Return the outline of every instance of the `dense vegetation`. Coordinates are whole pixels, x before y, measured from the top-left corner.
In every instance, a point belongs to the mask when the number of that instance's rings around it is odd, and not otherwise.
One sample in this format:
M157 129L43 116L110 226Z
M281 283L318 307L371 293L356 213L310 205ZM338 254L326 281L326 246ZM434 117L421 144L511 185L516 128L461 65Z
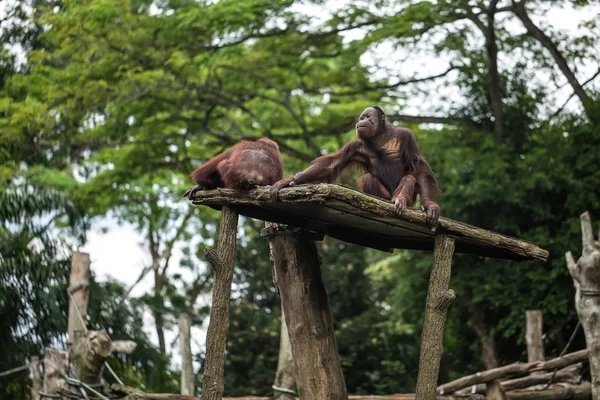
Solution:
M441 381L492 365L524 359L525 309L544 310L547 355L561 351L576 323L572 285L562 256L566 250L580 251L578 215L585 210L600 219L600 166L599 2L590 0L556 1L445 0L436 2L400 0L354 1L294 0L13 0L0 5L0 331L0 372L24 364L31 355L41 355L46 347L65 343L69 251L83 243L90 226L108 215L140 232L151 263L139 273L153 275L153 287L141 297L131 297L123 282L100 280L93 285L89 325L108 330L113 339L131 338L140 344L133 354L110 361L125 382L152 391L178 391L178 371L165 336L181 313L190 313L196 326L206 325L207 307L201 300L210 290L210 275L201 253L214 237L218 216L214 210L190 208L180 197L190 184L186 175L204 161L243 138L271 137L281 145L288 174L300 170L316 156L334 151L353 136L353 120L367 105L380 104L393 122L412 128L442 187L442 215L535 242L550 251L550 262L515 263L469 256L454 257L452 285L458 296L449 312ZM420 252L398 252L390 255L328 239L319 246L349 392L380 394L414 391L420 331L431 256ZM270 394L277 360L280 310L260 222L244 219L238 252L226 367L226 395ZM29 397L26 372L0 378L0 398ZM175 251L182 251L181 266L193 272L192 282L171 271ZM573 30L554 29L551 17L573 15ZM201 366L204 353L194 355Z

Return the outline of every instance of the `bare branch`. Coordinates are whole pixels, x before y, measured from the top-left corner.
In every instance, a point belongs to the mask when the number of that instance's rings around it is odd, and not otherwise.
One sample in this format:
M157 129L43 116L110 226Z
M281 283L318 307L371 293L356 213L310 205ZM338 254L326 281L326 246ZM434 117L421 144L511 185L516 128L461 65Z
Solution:
M388 115L387 118L390 121L397 121L409 123L434 123L448 125L461 126L466 127L472 130L477 131L487 131L489 130L482 125L476 122L467 119L448 117L424 116L418 116L410 115L398 114L396 115Z

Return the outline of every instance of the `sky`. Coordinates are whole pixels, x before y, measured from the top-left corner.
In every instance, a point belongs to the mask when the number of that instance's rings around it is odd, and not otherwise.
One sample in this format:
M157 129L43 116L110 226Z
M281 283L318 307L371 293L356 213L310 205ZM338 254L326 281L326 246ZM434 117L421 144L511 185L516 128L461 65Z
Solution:
M90 254L92 268L98 280L116 279L128 286L133 284L144 267L150 265L150 257L142 246L144 241L140 234L127 224L120 225L115 218L104 218L95 220L89 233L87 243L80 250ZM384 63L389 70L396 71L397 76L405 78L413 76L428 76L445 70L448 66L441 56L434 54L417 54L408 62L404 59L406 55L392 52L391 47L383 43L381 47L387 56L383 59L367 54L361 61L368 66L377 62ZM579 23L590 16L571 8L561 9L557 8L548 12L545 17L545 23L560 31L576 31ZM194 327L192 333L192 351L197 353L205 344L206 324L202 327ZM139 296L152 288L152 274L148 274L134 289L131 296ZM173 330L166 332L168 350L174 351L173 363L178 366L178 343L171 349L171 344L176 338L177 332ZM180 273L191 278L189 271L179 268L180 252L176 251L171 263L170 273ZM321 19L324 14L321 8L300 5L295 9ZM597 66L579 66L578 75L583 81L594 73ZM152 341L157 345L157 340L151 316L145 315L146 329ZM570 87L566 86L557 92L557 101L571 94ZM422 106L420 101L418 105L410 105L402 112L409 113L418 113ZM12 0L0 0L0 17L4 15L6 8ZM511 30L524 31L522 25L516 21L508 26ZM346 34L348 41L361 35L361 31L351 31ZM572 99L570 105L578 108L577 99ZM207 296L199 301L208 302L211 298ZM346 1L335 3L337 8ZM540 22L535 17L534 22ZM20 52L18 48L12 51Z

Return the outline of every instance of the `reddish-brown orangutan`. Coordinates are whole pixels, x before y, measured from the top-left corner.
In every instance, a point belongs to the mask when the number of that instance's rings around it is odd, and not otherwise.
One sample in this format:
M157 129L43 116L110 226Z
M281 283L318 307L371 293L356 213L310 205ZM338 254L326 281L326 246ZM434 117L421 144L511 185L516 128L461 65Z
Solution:
M242 140L227 151L212 158L189 175L196 185L185 193L191 199L198 190L207 190L222 187L240 190L247 190L256 186L271 185L283 178L284 164L279 151L279 147L277 143L267 138L261 138L255 141Z
M332 182L347 168L352 165L360 167L366 173L358 179L357 184L363 192L387 199L394 201L396 213L402 214L408 206L412 206L416 200L416 195L420 194L422 207L427 213L426 219L429 226L434 227L441 211L436 199L440 192L436 178L431 168L420 152L413 133L408 128L394 127L387 123L383 110L378 105L364 110L356 125L357 139L346 144L337 153L320 157L314 160L307 169L277 183L271 187L272 197L277 201L279 190L289 185L317 182Z

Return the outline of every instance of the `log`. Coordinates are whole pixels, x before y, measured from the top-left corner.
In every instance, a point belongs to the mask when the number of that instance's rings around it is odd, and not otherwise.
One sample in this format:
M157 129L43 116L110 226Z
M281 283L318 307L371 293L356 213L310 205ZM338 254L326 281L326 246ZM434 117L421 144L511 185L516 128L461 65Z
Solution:
M31 400L41 400L40 392L42 389L42 380L40 370L40 361L38 356L32 356L30 360L30 369L32 377L31 396Z
M426 222L426 213L416 209L408 209L399 217L395 212L393 203L338 185L321 183L316 185L301 185L282 189L279 193L280 201L286 203L308 203L323 204L329 200L333 200L350 205L355 209L376 217L391 218L409 223L412 230L431 233ZM439 217L437 229L465 244L480 248L476 253L484 255L491 249L502 249L506 255L512 254L518 259L533 259L546 261L548 257L548 252L532 243L520 240L466 224L443 217ZM270 195L270 187L259 187L249 191L238 191L220 188L213 190L196 192L192 200L192 204L202 204L215 207L226 206L254 206L259 207L274 203ZM269 210L271 222L284 222L275 220L277 211ZM402 241L398 240L399 249L402 245Z
M78 311L84 322L87 316L87 311L89 296L90 262L89 254L73 251L72 256L69 284L69 291L76 304L69 298L68 331L68 347L73 343L74 336L74 332L79 331L85 332L87 330L85 325L79 317Z
M566 255L567 266L575 288L575 304L579 319L584 330L589 358L593 399L600 399L600 318L597 317L600 313L600 244L594 240L591 219L589 213L585 212L580 217L582 233L582 254L576 264L570 251Z
M502 386L506 391L525 388L535 385L546 384L552 380L552 382L563 382L573 384L577 384L581 383L581 371L583 367L582 363L578 363L560 370L555 373L553 372L531 375L520 378L513 379L502 381ZM466 395L474 392L482 394L486 394L486 384L477 384L474 391L472 386L456 392L454 393L461 395Z
M348 399L340 360L334 335L333 321L326 291L322 279L320 266L321 262L315 244L307 234L279 226L277 230L265 229L262 234L267 238L272 252L275 268L275 273L291 344L295 367L298 390L298 396L301 400L318 399L341 400Z
M200 398L176 394L144 393L137 389L117 384L113 384L110 388L114 399L125 400L197 400ZM415 394L395 394L391 395L357 395L349 396L349 400L415 400ZM476 396L470 395L468 396L437 396L437 400L459 400L482 399L482 396ZM269 397L251 396L245 396L243 397L230 397L224 398L221 400L273 400Z
M455 297L454 291L449 288L452 258L454 251L454 239L444 234L438 234L435 241L434 258L429 283L424 324L422 333L418 377L415 391L417 400L424 400L435 399L439 370L443 349L443 331L449 306Z
M226 344L226 338L229 326L229 307L235 255L238 215L230 207L223 207L222 211L217 251L207 246L204 254L214 270L214 279L210 317L206 340L206 357L204 368L201 397L202 400L219 400L223 397L224 385L224 360Z
M545 359L543 343L543 325L542 312L539 310L530 310L526 312L526 337L528 360L529 363L538 361L542 361Z
M563 356L543 362L527 363L515 363L481 372L460 378L456 380L445 384L438 387L438 391L442 394L451 393L470 386L491 381L495 379L501 379L510 376L521 376L536 371L550 370L563 368L576 363L587 361L587 350L583 350L576 352L567 354Z
M112 354L110 337L104 331L89 331L85 332L79 331L75 331L74 341L69 351L69 357L70 369L74 378L78 379L84 383L93 385L101 383L102 377L102 373L106 359Z
M517 390L506 392L510 400L592 400L592 386L588 381L579 385L565 385L555 384L544 390L538 390L534 388Z
M178 324L180 333L179 335L180 349L182 360L181 380L180 391L182 395L189 395L193 396L194 394L195 381L194 376L192 355L191 348L191 321L188 314L182 314L179 319Z

